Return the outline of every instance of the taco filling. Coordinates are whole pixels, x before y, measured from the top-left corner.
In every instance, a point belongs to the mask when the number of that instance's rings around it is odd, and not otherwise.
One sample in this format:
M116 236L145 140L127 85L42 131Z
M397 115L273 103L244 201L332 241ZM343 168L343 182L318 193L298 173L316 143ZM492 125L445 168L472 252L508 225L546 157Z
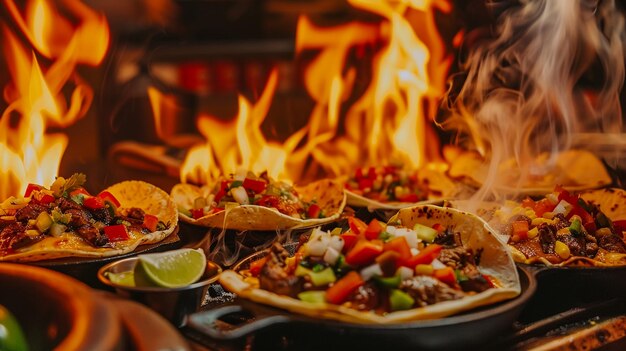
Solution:
M446 222L451 218L444 218L447 211L432 209L443 222L422 224L399 219L388 225L373 220L368 225L355 218L350 218L350 230L343 232L339 227L329 232L315 228L310 235L301 237L293 256L277 242L273 245L266 256L250 264L249 269L238 272L226 272L219 280L227 288L245 297L301 312L310 313L311 306L324 307L330 318L362 322L369 321L388 322L446 315L475 306L513 296L519 292L515 290L516 273L510 257L507 267L484 271L483 247L473 247L464 242L463 235L480 236L479 234L462 234L459 228ZM266 297L265 291L279 297ZM488 254L487 262L496 256ZM488 242L484 248L494 249Z
M419 179L416 172L410 172L396 166L389 166L385 167L378 167L358 168L350 179L345 184L346 189L353 193L376 201L385 202L404 202L413 203L421 201L428 200L431 195L441 196L441 193L430 189L428 181Z
M623 234L626 228L621 221L615 223L597 206L577 195L557 186L553 192L538 200L526 198L520 204L511 202L495 211L495 219L501 232L509 236L508 242L511 246L516 260L529 263L540 262L551 264L567 264L571 263L609 265L626 263L626 245Z
M129 206L126 200L126 194L122 191L119 199L114 193L118 193L120 187L113 187L96 195L89 194L83 186L86 181L85 174L75 174L67 179L59 176L49 189L37 184L29 184L24 195L20 198L12 197L0 203L0 258L19 257L26 260L40 256L63 256L62 252L79 256L109 250L114 251L126 251L130 243L133 248L139 243L158 240L170 233L176 223L176 213L174 207L171 218L160 218L139 207ZM153 238L155 233L163 233L159 239Z
M183 208L182 212L195 219L221 212L230 207L242 205L256 205L275 209L279 212L288 216L300 219L313 219L326 217L324 210L314 202L307 202L302 199L294 187L287 183L271 179L265 171L259 177L250 171L245 175L232 175L219 181L213 188L207 196L199 196L194 199L192 208Z

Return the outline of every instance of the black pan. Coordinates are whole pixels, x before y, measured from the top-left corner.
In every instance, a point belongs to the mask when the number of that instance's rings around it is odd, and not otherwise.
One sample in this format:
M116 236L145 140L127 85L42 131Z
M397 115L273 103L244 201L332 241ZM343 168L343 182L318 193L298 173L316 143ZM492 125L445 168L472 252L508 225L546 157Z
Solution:
M369 325L317 319L258 304L241 299L237 299L232 303L207 311L192 314L188 320L188 327L215 340L235 340L254 335L273 335L279 338L292 336L299 343L294 349L319 349L326 346L336 350L341 343L351 348L358 345L367 349L385 347L392 344L395 349L411 348L432 349L464 349L473 345L484 344L486 340L494 340L497 336L509 331L525 305L536 291L537 285L535 278L530 271L520 267L519 272L522 291L520 295L513 299L454 316L438 319L386 325ZM265 252L260 252L243 260L235 269L243 267ZM286 348L294 348L293 344Z

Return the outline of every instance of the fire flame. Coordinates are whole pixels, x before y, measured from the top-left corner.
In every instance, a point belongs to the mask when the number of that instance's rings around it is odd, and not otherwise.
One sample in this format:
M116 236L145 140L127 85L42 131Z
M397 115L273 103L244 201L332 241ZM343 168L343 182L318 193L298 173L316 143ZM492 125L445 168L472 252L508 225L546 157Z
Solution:
M401 164L407 168L421 167L437 158L439 143L430 128L438 103L445 90L445 81L450 62L434 22L434 10L448 12L452 9L446 0L424 0L386 1L352 0L353 6L378 14L385 19L379 23L353 22L333 27L317 27L306 17L300 17L297 28L296 49L298 54L308 50L317 52L317 56L309 65L305 73L305 88L315 103L307 124L283 142L267 141L261 131L261 125L265 119L276 87L277 73L273 71L259 100L253 104L244 97L239 96L239 113L233 121L225 122L210 116L201 116L197 125L207 142L190 150L181 170L181 181L207 184L223 174L229 174L242 167L256 172L267 170L271 176L293 181L299 181L322 176L343 176L360 166L394 164ZM375 50L366 89L358 89L359 74L365 73L356 65L362 57L354 58L355 52Z
M68 142L67 137L62 133L46 134L47 127L67 127L86 114L93 98L93 91L73 73L77 64L98 65L103 59L110 43L107 21L78 1L63 1L64 9L76 18L76 25L65 18L51 2L42 0L32 0L27 3L24 17L12 0L5 0L4 4L16 26L35 50L30 52L20 42L6 24L2 27L5 40L3 48L12 80L4 89L4 97L8 104L0 122L0 198L22 194L28 183L50 185L58 173L59 165ZM62 91L71 78L74 85L68 101ZM39 63L38 54L51 64L46 67Z

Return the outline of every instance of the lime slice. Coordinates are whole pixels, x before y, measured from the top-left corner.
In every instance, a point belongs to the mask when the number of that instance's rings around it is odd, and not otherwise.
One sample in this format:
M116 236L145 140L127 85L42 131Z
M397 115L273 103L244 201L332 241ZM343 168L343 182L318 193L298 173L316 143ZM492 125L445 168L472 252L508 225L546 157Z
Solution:
M14 316L4 307L0 304L0 350L16 351L29 350L23 332Z
M159 286L173 288L181 287L189 285L199 280L202 276L205 270L207 263L203 250L199 249L181 249L162 253L139 255L139 263L145 274L152 282Z

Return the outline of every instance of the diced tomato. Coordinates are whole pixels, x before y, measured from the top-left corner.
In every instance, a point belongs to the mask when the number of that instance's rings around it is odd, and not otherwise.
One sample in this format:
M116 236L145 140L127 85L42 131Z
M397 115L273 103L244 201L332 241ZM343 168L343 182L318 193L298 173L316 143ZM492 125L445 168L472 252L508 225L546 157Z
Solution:
M38 200L39 203L44 204L44 205L49 204L55 201L55 197L53 195L47 194L43 194Z
M391 166L385 166L383 171L384 175L387 175L396 173L397 169L397 167Z
M157 228L159 222L158 217L155 216L150 214L145 214L144 216L144 220L142 226L152 232L155 232Z
M493 277L489 275L483 274L482 273L483 278L488 282L490 288L494 288L497 287L497 286Z
M344 252L348 252L356 243L358 239L357 235L351 232L347 232L342 234L341 235L342 240L343 238L344 244L342 251Z
M535 201L529 197L526 197L526 198L522 200L522 207L533 209L534 209L535 205Z
M569 203L572 204L577 204L578 202L578 196L574 194L572 194L561 186L558 184L555 188L555 192L559 193L558 194L558 201L564 200Z
M370 240L377 239L381 233L384 229L382 225L378 220L374 219L369 223L369 224L365 230L364 234L367 239Z
M86 197L83 203L83 206L87 208L92 210L96 210L101 209L105 207L105 203L103 199L99 197Z
M255 277L259 275L263 267L267 261L269 257L269 255L268 255L264 257L251 263L250 264L249 270L252 276L256 276Z
M523 220L518 220L520 221L514 221L511 223L512 229L512 234L513 238L517 238L512 240L516 241L519 241L527 239L528 237L529 226L527 221Z
M434 277L447 284L450 286L452 286L456 285L456 276L454 270L450 267L446 267L446 268L435 270L433 274Z
M129 238L129 234L126 226L122 224L118 225L116 225L108 226L104 227L104 234L106 235L110 242L115 242L119 241L128 240Z
M360 190L371 189L373 186L373 179L365 178L363 178L358 181L359 187Z
M383 247L383 251L392 251L397 252L400 256L400 260L406 260L411 257L411 253L409 244L404 236L400 236L393 239L385 243Z
M311 204L308 209L307 212L307 217L310 218L319 218L319 216L321 212L321 207L316 204Z
M226 194L226 190L219 190L216 194L214 198L214 201L218 203Z
M215 207L211 209L210 214L218 213L223 211L226 209L218 207Z
M347 253L346 258L346 262L351 265L358 266L365 265L373 262L376 257L383 251L383 246L377 243L365 240L359 240L351 250Z
M366 223L355 217L348 217L348 220L349 226L352 232L357 235L364 234L366 229L368 227Z
M556 206L549 201L549 200L544 198L539 201L536 202L534 206L534 210L535 214L539 217L543 216L544 213L553 211L555 207Z
M267 207L276 208L279 206L280 200L277 196L273 195L265 195L255 202L256 205Z
M416 255L411 257L408 259L401 262L401 265L411 268L415 268L416 265L421 264L431 264L433 260L437 258L442 249L442 246L437 244L431 244L426 247L422 250Z
M376 179L377 175L376 172L376 168L374 167L369 167L368 172L368 178L372 180Z
M403 202L418 202L419 200L419 198L417 194L411 193L409 194L408 194L398 197L398 201Z
M362 179L363 177L363 169L361 168L357 168L355 172L355 179L358 180Z
M359 274L355 271L351 271L342 278L336 282L331 287L327 289L325 297L328 302L335 304L340 304L344 302L350 294L365 283Z
M200 209L191 209L192 218L194 219L198 219L204 216L204 211L201 207Z
M109 201L115 205L116 207L120 207L121 204L120 203L110 192L106 191L102 191L96 196L99 198L106 201Z
M440 232L444 229L442 224L438 223L435 224L431 227L438 232Z
M266 182L262 180L257 180L249 178L245 178L242 185L246 190L250 190L254 192L255 193L261 193L265 190L267 186L267 182Z
M44 189L44 187L43 186L31 183L29 183L25 191L24 196L25 197L30 197L33 191L38 190Z

